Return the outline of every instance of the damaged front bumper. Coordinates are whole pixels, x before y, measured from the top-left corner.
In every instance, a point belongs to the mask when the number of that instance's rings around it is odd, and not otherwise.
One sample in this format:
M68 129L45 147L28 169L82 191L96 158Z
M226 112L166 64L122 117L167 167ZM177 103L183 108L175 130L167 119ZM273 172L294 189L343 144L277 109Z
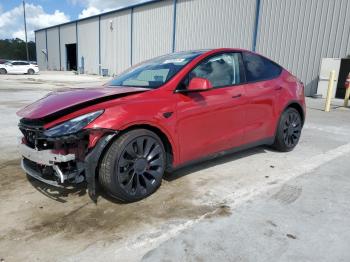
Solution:
M52 150L39 150L33 149L29 147L24 144L19 144L19 151L22 156L21 165L22 169L30 176L47 184L57 187L64 187L70 184L76 184L80 183L84 181L84 163L77 161L75 154L70 154L64 155L52 153Z
M30 164L27 159L22 159L21 162L21 166L25 173L31 177L36 179L42 182L50 185L56 187L64 187L63 182L64 184L64 176L63 174L57 166L54 166L54 167L57 173L57 170L59 175L60 175L61 183L63 184L61 184L57 181L44 178L43 174Z
M63 163L73 162L77 159L74 154L70 154L64 155L52 153L52 150L43 150L39 151L21 143L19 146L19 151L23 158L21 162L22 169L30 176L43 182L57 187L62 187L62 186L66 180L70 180L73 178L76 183L82 182L84 177L79 177L79 174L84 170L77 170L74 172L70 172L66 174L62 171L59 165ZM47 179L44 177L45 173L43 170L46 169L46 171L51 168L53 168L51 174L56 176L59 180L59 181ZM38 168L41 166L43 168Z
M95 177L99 160L105 148L113 137L118 133L113 130L104 129L94 130L84 130L74 135L52 138L43 135L43 130L36 128L20 125L20 129L24 135L19 145L19 151L23 158L21 162L22 169L31 177L52 186L59 187L66 187L86 181L88 185L88 191L91 198L95 201Z
M22 143L19 146L19 151L22 156L30 160L39 164L50 166L54 166L56 162L57 163L67 162L75 160L75 155L73 154L69 154L65 155L57 154L52 153L52 150L42 150L40 151L32 148Z

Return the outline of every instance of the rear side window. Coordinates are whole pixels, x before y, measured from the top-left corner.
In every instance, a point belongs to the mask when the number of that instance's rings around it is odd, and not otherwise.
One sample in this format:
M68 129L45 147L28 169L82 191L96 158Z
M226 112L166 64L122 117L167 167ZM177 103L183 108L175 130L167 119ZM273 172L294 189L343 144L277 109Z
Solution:
M246 71L246 79L248 82L252 82L257 81L266 80L278 77L280 74L282 70L282 68L276 64L269 60L257 55L251 53L243 52L243 60L245 65Z

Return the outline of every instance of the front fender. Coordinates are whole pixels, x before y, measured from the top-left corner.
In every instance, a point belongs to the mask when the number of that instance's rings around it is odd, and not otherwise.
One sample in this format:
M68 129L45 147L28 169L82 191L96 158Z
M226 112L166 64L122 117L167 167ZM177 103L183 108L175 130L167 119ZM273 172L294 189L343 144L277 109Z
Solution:
M159 131L166 137L169 142L172 149L173 158L172 165L176 166L179 162L179 150L177 142L177 136L176 136L174 131L170 130L169 131L166 127L162 126L155 122L149 121L133 121L135 122L130 122L122 126L119 130L122 131L130 129L134 127L138 127L147 128L147 127L152 130L154 130L154 129Z
M104 136L98 141L96 145L88 154L85 158L84 165L86 181L87 181L88 193L91 199L96 203L97 199L96 192L96 181L95 181L98 164L100 160L100 159L108 145L117 134L116 131L115 133L111 133Z
M176 113L175 102L170 99L159 98L155 99L152 99L134 102L133 101L129 103L106 108L104 113L85 128L94 129L106 129L120 131L126 130L135 127L140 126L144 128L150 127L150 129L155 129L163 134L167 139L172 147L173 159L173 164L177 164L178 160L178 151L176 129Z

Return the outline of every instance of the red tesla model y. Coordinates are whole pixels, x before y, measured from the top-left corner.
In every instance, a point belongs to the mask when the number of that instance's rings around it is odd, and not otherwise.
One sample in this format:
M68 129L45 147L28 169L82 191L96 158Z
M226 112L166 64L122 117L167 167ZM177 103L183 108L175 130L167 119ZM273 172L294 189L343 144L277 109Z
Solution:
M155 58L136 65L101 87L85 89L75 89L53 92L36 102L20 110L18 114L21 118L19 125L23 138L19 147L22 157L22 167L28 175L50 185L61 187L86 181L88 186L90 197L95 198L95 186L98 182L106 192L114 197L127 202L139 200L155 192L161 183L163 174L190 163L228 153L260 145L269 145L278 150L286 152L291 150L298 144L305 117L304 85L299 80L273 61L250 51L224 48L224 49L189 51L174 53Z

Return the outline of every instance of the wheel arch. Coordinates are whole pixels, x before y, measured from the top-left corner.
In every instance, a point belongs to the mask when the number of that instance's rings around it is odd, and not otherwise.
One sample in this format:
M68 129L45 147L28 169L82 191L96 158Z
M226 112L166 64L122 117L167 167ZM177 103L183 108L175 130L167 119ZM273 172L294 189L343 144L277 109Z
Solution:
M277 121L275 126L274 135L273 137L275 138L277 133L278 126L280 122L281 117L283 113L284 112L289 108L293 108L297 110L301 116L302 120L302 125L304 125L305 119L305 113L303 109L303 106L297 101L293 100L286 104L280 112L279 117L276 119L279 121Z
M171 139L170 138L168 134L160 128L154 125L147 123L137 123L129 125L123 129L121 129L119 134L117 135L119 136L132 130L139 129L145 129L153 132L158 135L162 142L165 148L166 154L166 169L170 169L173 165L175 156L175 149Z
M116 139L122 135L132 130L139 129L146 129L153 132L158 135L161 140L162 141L166 151L166 170L172 170L173 163L176 161L176 152L175 146L172 142L171 138L160 128L154 125L146 123L133 123L118 129L111 129L101 138L99 140L95 146L85 158L85 167L88 185L88 192L91 199L95 202L97 201L96 191L95 180L99 175L98 167L100 166L103 157L108 149Z
M292 102L289 102L281 112L281 114L286 110L289 108L293 108L297 110L299 113L302 119L302 125L304 125L305 119L305 114L304 110L302 106L299 102L295 101L290 101Z

